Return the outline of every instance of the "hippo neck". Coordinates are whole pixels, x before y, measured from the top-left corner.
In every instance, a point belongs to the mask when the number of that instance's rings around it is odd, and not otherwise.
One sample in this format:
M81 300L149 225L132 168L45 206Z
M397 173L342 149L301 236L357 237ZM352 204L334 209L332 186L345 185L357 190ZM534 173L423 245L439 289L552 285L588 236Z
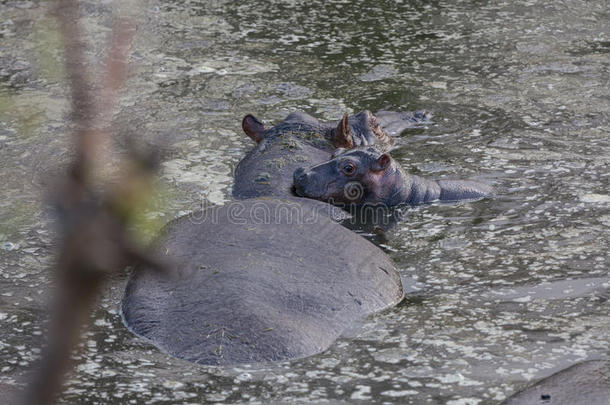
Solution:
M392 179L393 188L388 198L387 204L391 206L403 204L415 205L434 201L439 199L441 191L440 187L437 182L425 179L421 177L408 174L400 167L397 164L391 176L395 176Z
M391 166L383 175L382 179L376 181L377 185L373 189L368 191L364 204L382 204L390 207L403 204L409 196L410 182L410 177L403 171L401 167L394 162L392 162Z

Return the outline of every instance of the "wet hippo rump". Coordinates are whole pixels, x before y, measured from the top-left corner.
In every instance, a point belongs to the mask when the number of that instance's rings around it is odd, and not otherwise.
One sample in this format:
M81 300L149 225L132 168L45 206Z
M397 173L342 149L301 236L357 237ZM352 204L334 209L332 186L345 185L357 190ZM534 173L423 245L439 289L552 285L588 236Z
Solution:
M348 150L342 149L336 150L329 161L314 166L308 169L300 168L295 171L293 180L296 193L300 196L316 199L338 205L378 205L395 206L403 204L413 205L435 201L454 201L466 199L477 199L493 196L493 189L488 185L472 181L458 180L430 180L407 174L388 154L371 147L359 147Z
M398 303L403 295L401 279L392 261L378 248L363 238L333 221L327 214L330 205L311 200L293 198L284 200L266 199L243 200L179 218L167 225L156 246L173 264L169 279L144 268L135 269L126 289L122 305L124 320L130 329L176 357L202 364L221 365L277 361L313 355L326 349L354 321Z
M234 198L240 199L264 196L284 197L293 195L292 191L293 175L295 169L301 166L311 166L328 160L333 150L339 147L346 148L370 145L377 145L381 150L385 150L393 143L393 139L382 129L382 123L367 110L351 116L346 115L337 123L331 124L323 123L303 112L290 113L283 122L271 128L266 128L261 122L251 115L247 115L243 120L242 127L245 133L257 143L254 149L248 153L236 167L233 194ZM391 123L393 129L402 125L403 129L429 119L430 115L426 112L410 113L394 113L384 112L384 116Z
M504 401L501 405L537 405L541 404L556 405L574 405L578 404L597 405L607 405L610 400L610 361L605 360L593 360L580 363L558 372L515 394Z

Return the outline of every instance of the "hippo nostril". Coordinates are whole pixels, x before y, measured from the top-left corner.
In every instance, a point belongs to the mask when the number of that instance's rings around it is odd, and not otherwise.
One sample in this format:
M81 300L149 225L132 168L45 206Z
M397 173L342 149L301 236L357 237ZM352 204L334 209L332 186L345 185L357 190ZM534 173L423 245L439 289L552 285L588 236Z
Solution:
M306 172L304 168L302 167L300 167L296 169L294 173L294 180L299 180L303 179L306 175Z

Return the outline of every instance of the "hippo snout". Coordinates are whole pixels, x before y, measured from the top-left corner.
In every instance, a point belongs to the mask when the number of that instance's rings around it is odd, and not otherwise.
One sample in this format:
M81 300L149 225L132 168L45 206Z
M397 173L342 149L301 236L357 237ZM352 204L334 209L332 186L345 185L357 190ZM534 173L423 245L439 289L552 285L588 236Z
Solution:
M307 182L307 175L306 170L302 167L300 167L295 170L293 177L294 190L298 196L305 196L304 189L305 185Z
M325 176L325 172L320 170L320 166L314 166L313 168L307 169L301 167L295 170L293 177L294 192L299 196L308 198L321 199L323 196L327 187L327 181L328 176Z
M295 182L302 180L306 177L306 170L302 167L300 167L295 170L293 178Z

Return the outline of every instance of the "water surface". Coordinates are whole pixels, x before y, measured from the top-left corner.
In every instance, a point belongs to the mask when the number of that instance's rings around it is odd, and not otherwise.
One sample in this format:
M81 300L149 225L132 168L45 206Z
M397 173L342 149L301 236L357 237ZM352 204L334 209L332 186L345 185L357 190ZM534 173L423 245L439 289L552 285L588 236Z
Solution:
M204 202L218 205L230 200L233 168L253 144L240 130L241 117L250 112L271 124L297 109L327 120L338 119L344 112L425 109L434 112L434 124L402 133L392 154L408 170L421 176L477 179L494 185L500 194L493 200L417 207L387 235L383 245L406 277L416 277L419 287L396 308L369 318L322 354L307 359L265 366L220 369L203 367L173 359L125 330L117 309L126 277L112 280L103 295L62 401L66 403L246 402L368 402L478 404L496 403L530 382L583 359L609 358L610 142L609 120L610 14L605 1L519 2L452 1L364 2L292 1L142 1L129 85L118 116L123 136L130 135L166 151L162 169L165 192L145 215L160 224ZM39 354L55 243L50 218L40 201L52 178L69 161L68 110L56 30L42 3L2 1L0 7L0 180L3 186L0 213L0 385L18 383ZM118 2L84 2L84 20L90 37L92 66L98 63Z

